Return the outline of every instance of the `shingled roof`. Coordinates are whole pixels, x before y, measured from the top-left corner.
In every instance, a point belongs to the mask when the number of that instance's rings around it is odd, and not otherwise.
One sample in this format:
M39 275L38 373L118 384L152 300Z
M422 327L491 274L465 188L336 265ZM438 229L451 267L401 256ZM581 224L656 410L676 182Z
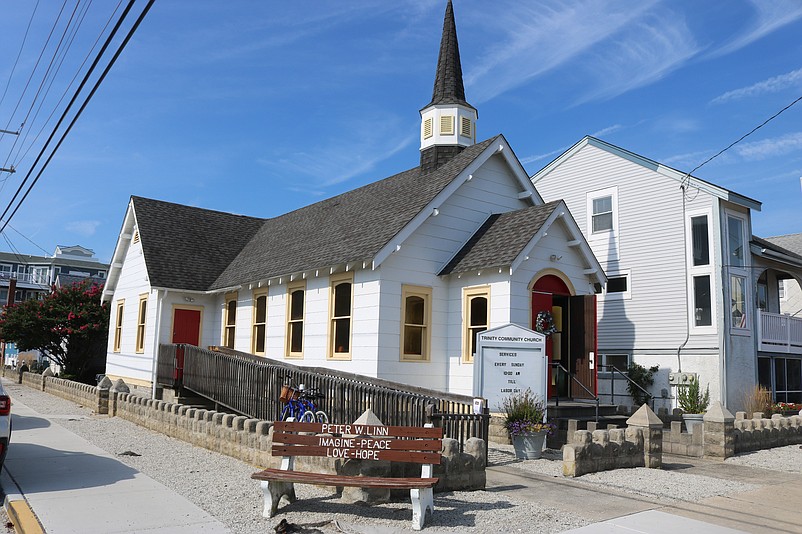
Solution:
M449 0L446 8L433 92L432 101L424 108L438 104L459 104L473 108L466 100L461 65L454 14L451 0Z
M190 290L203 290L208 289L264 223L263 219L231 214L134 196L132 200L150 282L153 287Z
M133 205L150 281L153 287L200 291L217 290L284 275L354 262L369 261L458 175L500 136L496 136L466 149L437 170L426 173L418 167L272 219L255 218L132 196Z
M210 287L216 289L303 271L354 262L370 261L380 250L478 156L499 137L497 136L469 147L435 171L425 173L418 167L266 221L259 230Z
M802 258L802 233L795 234L791 234L769 237L760 241L765 241L775 246L780 248L782 252L790 254L799 258ZM753 236L753 239L757 238L757 236Z
M534 206L510 212L491 215L480 228L439 274L454 274L483 269L509 267L540 229L561 201L557 200L544 205Z

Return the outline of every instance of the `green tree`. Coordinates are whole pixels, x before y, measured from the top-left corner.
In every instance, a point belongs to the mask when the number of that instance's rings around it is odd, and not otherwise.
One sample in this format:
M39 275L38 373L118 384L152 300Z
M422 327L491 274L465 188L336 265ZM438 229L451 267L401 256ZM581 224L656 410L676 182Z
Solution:
M109 310L107 305L100 302L103 285L91 280L87 280L57 289L40 301L32 300L4 307L0 320L0 338L15 343L20 350L38 350L62 367L62 376L92 383L96 372L101 372L104 364L108 332Z

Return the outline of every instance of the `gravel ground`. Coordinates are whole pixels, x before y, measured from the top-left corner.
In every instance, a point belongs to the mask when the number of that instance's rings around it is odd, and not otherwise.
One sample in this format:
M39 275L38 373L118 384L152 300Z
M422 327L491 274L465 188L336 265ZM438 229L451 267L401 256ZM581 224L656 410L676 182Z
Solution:
M354 514L354 506L344 505L322 488L301 485L295 487L299 499L291 508L272 519L261 518L262 494L257 482L249 478L255 467L229 457L208 451L143 428L122 419L95 415L89 410L65 400L15 384L7 385L10 395L42 414L54 417L55 421L114 456L127 465L142 472L175 491L205 510L238 534L272 532L282 519L304 528L303 532L345 533L400 532L410 531L411 507L408 501L361 508ZM436 513L427 523L427 531L487 533L530 531L532 525L537 523L539 532L558 532L586 525L589 521L574 514L529 502L517 501L499 493L478 491L435 494ZM755 485L675 471L638 468L586 475L572 480L579 485L611 487L667 505L756 489ZM727 462L783 471L802 472L802 451L797 445L739 456ZM490 462L548 476L561 477L561 454L557 451L546 451L542 460L516 461L511 446L494 445L490 454Z

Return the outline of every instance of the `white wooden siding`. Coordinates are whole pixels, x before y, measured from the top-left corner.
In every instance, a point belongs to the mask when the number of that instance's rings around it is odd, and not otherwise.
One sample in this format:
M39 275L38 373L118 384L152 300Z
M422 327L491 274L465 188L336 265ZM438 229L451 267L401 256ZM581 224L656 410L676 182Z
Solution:
M599 297L599 350L635 350L676 349L685 339L687 324L684 243L685 222L683 218L682 192L676 181L596 147L587 145L535 184L546 200L564 199L585 235L589 235L587 212L587 192L617 186L618 190L618 227L616 231L618 258L603 255L605 248L591 240L590 245L606 272L630 271L631 299L625 300ZM715 209L716 199L706 192L693 190L686 199L686 210ZM705 335L692 335L687 349L718 347L718 335L713 333ZM710 221L711 239L716 233L715 221Z
M141 243L131 243L128 248L114 293L109 302L111 309L107 350L106 373L115 377L150 383L152 379L154 353L152 349L153 334L155 326L155 298L150 298L148 302L146 332L150 337L146 337L144 353L136 353L136 334L140 294L150 293L150 286L147 280L147 273ZM119 352L114 352L113 348L117 313L117 302L124 300L122 328Z

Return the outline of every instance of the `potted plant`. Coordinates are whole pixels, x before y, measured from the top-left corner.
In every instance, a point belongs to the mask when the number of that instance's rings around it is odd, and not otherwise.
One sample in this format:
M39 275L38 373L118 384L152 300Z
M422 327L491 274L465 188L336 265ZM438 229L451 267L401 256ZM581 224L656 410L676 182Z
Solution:
M541 457L546 437L553 431L553 425L546 422L546 403L531 391L531 388L521 392L514 393L504 399L503 404L505 415L504 424L512 439L517 459L536 459Z
M682 416L689 433L693 433L693 429L698 425L703 424L703 417L709 405L709 384L703 394L701 390L699 379L697 378L688 385L678 388L678 392L677 396L680 408L684 411Z

